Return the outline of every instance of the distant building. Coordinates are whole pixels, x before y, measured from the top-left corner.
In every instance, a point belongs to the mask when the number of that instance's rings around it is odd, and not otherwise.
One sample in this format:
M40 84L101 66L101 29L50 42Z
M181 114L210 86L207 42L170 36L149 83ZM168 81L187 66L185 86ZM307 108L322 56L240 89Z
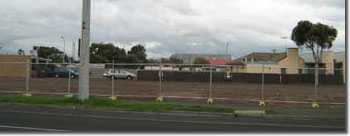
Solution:
M231 61L232 57L231 55L219 54L175 54L171 56L174 57L174 58L182 60L183 63L186 64L193 64L196 58L202 58L208 60L224 60Z
M323 55L321 60L323 61L319 64L319 68L325 68L327 70L321 69L320 69L320 73L323 74L341 74L343 73L342 70L338 70L341 69L345 69L345 52L337 52L329 51L325 51L324 50ZM308 68L315 68L315 63L312 52L299 55L305 60L305 67ZM308 74L313 74L315 70L311 69L310 69L305 72Z
M231 71L235 72L248 73L262 73L263 71L262 67L267 67L263 69L265 73L287 74L299 74L303 73L303 69L296 69L299 68L303 68L305 63L303 58L299 56L299 53L298 48L288 48L288 51L283 53L271 53L255 52L242 57L235 60L229 63L230 65L234 65L235 66L231 68Z
M265 67L264 71L265 73L288 74L314 74L315 62L312 53L299 54L298 48L288 48L288 51L283 53L271 53L255 52L239 58L229 63L229 65L234 65L231 69L232 72L249 73L262 73L262 67ZM319 66L320 70L319 71L320 74L341 74L346 75L344 74L345 66L345 52L324 51L321 64Z
M229 61L225 59L209 59L207 60L211 65L218 66L223 65L227 65Z

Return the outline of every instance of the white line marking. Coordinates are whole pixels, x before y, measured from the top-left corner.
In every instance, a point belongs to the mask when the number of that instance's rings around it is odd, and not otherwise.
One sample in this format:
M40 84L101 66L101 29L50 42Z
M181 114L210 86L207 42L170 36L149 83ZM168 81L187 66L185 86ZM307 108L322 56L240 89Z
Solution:
M1 125L0 124L0 128L10 128L19 129L32 130L47 131L67 131L69 130L65 130L53 129L39 128L28 127L16 126Z
M189 123L206 124L210 124L229 125L250 125L255 126L253 125L260 126L266 126L285 127L296 127L301 128L305 127L310 128L335 128L342 129L346 127L327 126L321 126L303 125L291 125L273 124L269 124L251 123L243 123L225 122L213 122L195 121L178 121L172 120L154 119L148 119L132 118L114 117L103 116L87 115L82 115L64 114L55 113L37 112L18 111L10 111L0 110L0 112L4 112L21 113L33 114L44 115L52 115L61 116L80 117L101 118L108 119L130 120L141 121L148 121L165 122L184 123Z

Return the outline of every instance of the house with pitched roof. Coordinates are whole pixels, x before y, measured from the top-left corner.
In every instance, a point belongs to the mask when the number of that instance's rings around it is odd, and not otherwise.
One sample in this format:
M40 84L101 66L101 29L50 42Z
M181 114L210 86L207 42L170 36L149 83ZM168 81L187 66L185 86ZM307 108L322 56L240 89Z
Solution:
M287 52L281 53L273 53L255 52L239 58L229 63L232 67L230 69L231 72L246 73L260 73L264 72L265 73L286 74L299 74L303 73L303 69L299 69L305 67L305 62L303 58L299 56L299 52L298 48L288 48Z

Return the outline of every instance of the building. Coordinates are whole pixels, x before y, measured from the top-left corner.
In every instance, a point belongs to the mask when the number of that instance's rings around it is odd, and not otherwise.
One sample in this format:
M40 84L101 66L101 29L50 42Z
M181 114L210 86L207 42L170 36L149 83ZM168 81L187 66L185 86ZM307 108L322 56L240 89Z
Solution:
M229 63L230 65L234 65L229 69L231 72L246 73L260 73L264 72L265 73L286 74L298 74L303 73L303 70L299 68L303 68L305 63L303 58L299 56L299 52L298 48L288 48L288 51L283 53L273 53L255 52L242 57L235 60Z
M174 57L174 58L182 60L183 63L186 64L193 64L196 58L202 58L208 60L224 60L222 59L229 61L231 61L232 57L231 55L219 54L175 54L171 56Z
M0 77L4 78L23 78L27 77L27 71L29 67L29 74L31 74L31 65L28 65L28 62L31 63L31 58L30 56L14 55L0 55Z
M343 66L345 66L345 52L338 52L328 51L324 51L323 54L321 61L320 65L319 63L319 68L321 68L319 71L320 74L340 74L344 73L339 69L343 69ZM305 68L307 68L306 73L307 74L312 74L314 73L315 63L312 52L299 55L305 60Z

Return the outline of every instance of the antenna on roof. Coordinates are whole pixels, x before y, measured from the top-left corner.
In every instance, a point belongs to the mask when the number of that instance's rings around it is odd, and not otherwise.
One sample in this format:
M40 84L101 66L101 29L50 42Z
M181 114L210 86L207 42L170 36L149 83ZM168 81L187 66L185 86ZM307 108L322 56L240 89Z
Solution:
M284 36L286 37L282 37L280 38L285 40L285 51L286 53L287 45L286 43L288 38L291 38L289 37L288 37Z

